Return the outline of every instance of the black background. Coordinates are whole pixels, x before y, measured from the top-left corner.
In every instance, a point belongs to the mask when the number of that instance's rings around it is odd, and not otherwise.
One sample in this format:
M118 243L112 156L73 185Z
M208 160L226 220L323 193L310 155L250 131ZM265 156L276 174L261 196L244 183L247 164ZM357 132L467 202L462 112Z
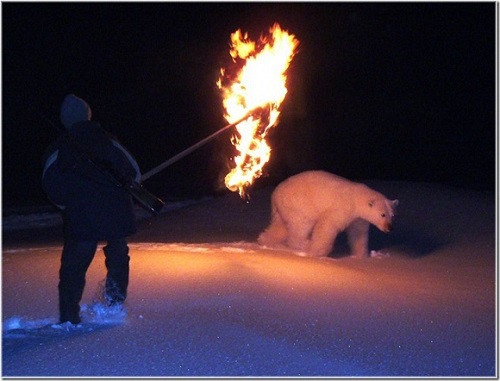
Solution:
M300 39L300 47L288 71L288 95L283 105L281 121L270 135L273 152L264 177L256 181L255 187L272 184L302 170L323 169L356 180L378 179L383 180L430 182L489 191L495 190L496 137L495 92L496 55L495 34L497 3L111 3L4 3L2 7L2 187L4 206L47 204L40 185L42 155L47 145L56 138L57 132L43 119L42 114L59 124L59 106L66 93L74 93L87 101L93 109L93 119L99 121L133 153L144 173L225 125L221 97L215 84L221 67L230 66L229 45L230 34L240 28L256 39L276 22ZM168 200L225 192L221 180L228 171L233 152L229 132L225 134L145 182L146 187Z

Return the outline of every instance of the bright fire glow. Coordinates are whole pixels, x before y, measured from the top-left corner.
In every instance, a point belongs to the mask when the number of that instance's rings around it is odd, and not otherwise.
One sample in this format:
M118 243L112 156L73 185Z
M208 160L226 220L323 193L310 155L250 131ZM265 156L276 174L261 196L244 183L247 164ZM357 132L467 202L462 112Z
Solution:
M253 110L258 109L250 117L236 125L237 133L231 140L239 153L234 159L235 166L225 178L226 187L232 191L239 191L240 197L245 198L245 189L251 185L255 179L261 176L263 167L270 160L271 148L265 139L269 130L278 123L280 107L287 93L285 73L294 55L299 42L294 36L281 29L280 25L276 23L269 29L269 35L260 37L258 42L250 41L246 32L243 36L240 29L231 34L231 45L230 54L237 68L234 74L223 68L217 84L222 93L225 112L224 116L229 123L234 123Z

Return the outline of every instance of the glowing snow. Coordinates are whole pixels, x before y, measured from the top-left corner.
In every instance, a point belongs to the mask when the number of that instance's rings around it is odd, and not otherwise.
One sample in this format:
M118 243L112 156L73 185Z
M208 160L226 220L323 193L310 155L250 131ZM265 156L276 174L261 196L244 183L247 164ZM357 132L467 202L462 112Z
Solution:
M131 273L129 293L124 310L109 311L98 301L99 286L105 275L102 245L89 270L82 305L83 327L75 333L44 336L29 335L30 329L57 322L57 278L61 246L4 248L2 272L3 290L3 376L46 377L180 377L185 376L218 377L314 377L494 376L496 362L495 325L495 201L493 196L420 184L381 183L384 192L398 197L401 202L394 232L388 235L371 232L370 246L376 259L359 260L342 256L325 260L303 257L284 250L267 250L256 245L255 238L268 222L267 198L256 195L248 206L241 207L237 195L195 205L175 213L168 213L145 225L131 243ZM342 255L342 244L340 240L337 251Z

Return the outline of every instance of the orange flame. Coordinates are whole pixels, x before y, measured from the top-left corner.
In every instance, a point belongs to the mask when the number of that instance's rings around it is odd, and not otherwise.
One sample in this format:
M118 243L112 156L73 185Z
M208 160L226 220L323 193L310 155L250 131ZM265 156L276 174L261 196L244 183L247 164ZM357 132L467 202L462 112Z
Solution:
M223 67L221 71L221 76L217 83L222 93L225 112L224 116L229 123L234 123L249 113L255 110L249 118L236 125L237 133L231 140L239 153L234 159L235 166L225 178L225 186L232 191L238 190L240 197L245 198L245 188L249 187L255 179L261 176L263 167L270 160L271 148L265 139L269 129L277 124L280 112L279 108L287 93L285 73L289 66L299 42L294 36L281 29L280 25L276 23L270 28L268 36L261 36L258 44L248 39L248 33L242 34L240 29L232 33L230 54L235 64L239 64L240 69L233 75L229 75Z

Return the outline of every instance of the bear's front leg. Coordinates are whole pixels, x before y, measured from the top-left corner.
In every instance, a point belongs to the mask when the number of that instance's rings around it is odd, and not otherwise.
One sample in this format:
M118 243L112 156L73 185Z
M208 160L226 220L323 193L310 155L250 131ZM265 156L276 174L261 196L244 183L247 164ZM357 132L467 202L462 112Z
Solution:
M346 232L352 256L359 258L364 258L369 257L368 247L369 225L367 221L358 218L351 223L346 229Z

